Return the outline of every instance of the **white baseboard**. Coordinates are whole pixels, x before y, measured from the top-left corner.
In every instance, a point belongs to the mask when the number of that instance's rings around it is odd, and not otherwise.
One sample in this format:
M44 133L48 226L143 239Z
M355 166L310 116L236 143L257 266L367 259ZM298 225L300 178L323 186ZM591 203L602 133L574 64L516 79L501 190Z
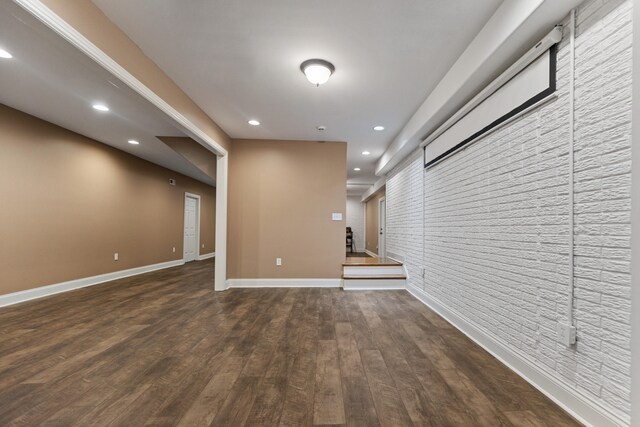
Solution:
M227 279L227 288L298 288L336 288L341 286L341 279L335 279L331 278L323 279L294 279L287 278L283 279Z
M377 257L378 255L366 249L363 251L370 256L373 257Z
M559 379L524 354L515 351L502 342L474 324L463 316L415 286L407 285L407 290L414 296L487 351L585 425L597 427L621 427L630 425L630 421L624 414L612 407L607 407L576 390L568 387Z
M198 261L200 261L208 259L215 257L215 252L210 252L212 253L203 254L199 255L196 259Z
M65 282L40 287L4 295L0 295L0 307L7 306L72 290L95 285L114 280L172 267L183 265L184 261L182 259L123 270L85 278L77 279Z

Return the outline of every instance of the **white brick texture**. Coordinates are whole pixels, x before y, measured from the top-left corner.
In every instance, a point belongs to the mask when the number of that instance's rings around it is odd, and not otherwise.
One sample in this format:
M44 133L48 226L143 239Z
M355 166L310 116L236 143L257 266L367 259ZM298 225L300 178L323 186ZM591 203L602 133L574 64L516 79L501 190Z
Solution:
M423 245L424 240L422 222L423 214L423 163L422 150L418 150L395 168L388 175L386 186L386 226L387 234L386 247L387 255L401 260L406 266L408 275L407 282L411 285L423 288L422 273Z
M557 340L557 324L565 321L569 280L568 255L569 52L567 24L558 52L557 77L558 98L534 110L424 172L421 153L414 154L390 173L387 183L387 245L390 252L402 255L409 268L410 282L529 361L619 417L630 422L631 210L631 94L632 0L588 0L576 10L575 94L574 259L575 306L574 315L578 339L576 347L568 348Z

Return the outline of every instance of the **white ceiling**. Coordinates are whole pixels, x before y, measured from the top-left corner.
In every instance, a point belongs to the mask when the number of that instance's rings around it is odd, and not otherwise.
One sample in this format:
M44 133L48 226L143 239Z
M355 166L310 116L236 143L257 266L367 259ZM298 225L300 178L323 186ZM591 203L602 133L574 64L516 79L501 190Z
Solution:
M385 149L497 8L502 0L418 0L408 1L386 0L337 0L315 1L285 0L195 0L191 1L159 0L93 0L96 5L135 42L208 114L233 138L324 140L348 141L349 183L373 183L375 163ZM306 81L298 66L303 60L316 57L331 61L337 70L327 84L317 88ZM251 127L246 122L254 117L262 122L261 127ZM385 132L373 132L373 125L385 125ZM315 129L317 125L328 126L322 134ZM367 158L361 155L363 149L372 152ZM354 167L362 168L361 172L353 172Z
M185 136L182 132L172 125L160 111L115 78L11 1L0 1L0 47L10 52L14 57L8 60L0 60L0 103L7 105L149 161L212 185L216 182L159 140L155 136ZM92 103L100 102L109 106L111 111L107 113L100 113L92 109ZM141 144L136 146L126 143L130 139L137 139Z

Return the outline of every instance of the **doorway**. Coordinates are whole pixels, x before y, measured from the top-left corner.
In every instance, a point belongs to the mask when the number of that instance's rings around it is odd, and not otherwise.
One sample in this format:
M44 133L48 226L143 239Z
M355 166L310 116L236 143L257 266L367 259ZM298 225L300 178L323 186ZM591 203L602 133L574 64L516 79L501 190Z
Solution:
M200 196L195 194L185 193L184 214L184 231L183 254L184 263L196 260L199 255L200 218Z
M378 213L379 217L378 222L379 228L378 251L378 258L386 258L386 198L381 198L379 201L379 206Z

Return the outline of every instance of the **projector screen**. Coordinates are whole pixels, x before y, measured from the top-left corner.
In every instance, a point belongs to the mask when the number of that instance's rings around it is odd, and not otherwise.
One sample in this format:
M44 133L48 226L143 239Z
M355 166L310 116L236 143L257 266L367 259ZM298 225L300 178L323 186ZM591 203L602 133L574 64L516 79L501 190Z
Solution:
M475 140L510 118L553 93L556 88L556 45L554 45L493 93L424 148L424 164L425 168L431 167Z

